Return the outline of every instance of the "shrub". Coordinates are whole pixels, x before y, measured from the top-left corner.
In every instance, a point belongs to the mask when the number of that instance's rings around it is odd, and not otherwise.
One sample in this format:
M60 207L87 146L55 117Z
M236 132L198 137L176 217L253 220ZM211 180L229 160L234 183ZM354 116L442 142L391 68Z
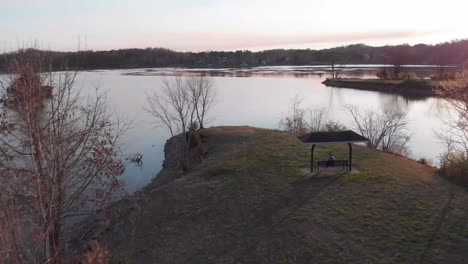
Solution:
M444 73L433 75L431 76L431 80L442 81L452 81L457 79L457 74L453 72L454 73Z
M203 143L202 135L200 133L198 129L192 128L191 131L192 138L191 139L190 149L192 150L192 157L196 160L200 161L204 159L206 153L206 149Z
M285 131L292 133L297 136L303 135L303 134L307 133L307 129L308 125L306 118L306 110L301 107L302 98L297 94L293 99L290 104L290 111L287 117L282 117L278 125L279 129Z
M327 132L333 132L344 131L348 129L342 124L341 124L338 122L330 120L325 125L324 131Z
M410 80L417 79L419 78L416 73L412 72L407 72L409 73L404 72L400 72L396 78L396 79L403 80Z
M421 159L417 160L418 163L428 166L433 166L433 161L432 161L429 159L422 157L424 158L419 158Z
M377 73L376 75L379 79L384 80L389 79L389 74L386 68L384 68L378 72Z
M77 262L77 263L90 264L105 264L110 263L110 257L111 255L109 251L98 242L96 241L92 241L89 246L89 251L83 255L81 262Z
M376 75L379 79L384 80L391 79L404 80L417 79L419 78L415 72L401 72L401 70L394 71L392 72L385 68L381 69L383 70L378 71Z
M190 141L190 145L189 148L191 149L201 144L202 144L202 140L199 131L194 127L193 126L190 130L191 133L189 134L187 132L187 138L190 135L191 137Z
M468 186L468 158L466 154L462 152L458 152L452 151L453 152L448 152L444 154L441 158L441 167L439 171L442 176L455 183L464 186Z

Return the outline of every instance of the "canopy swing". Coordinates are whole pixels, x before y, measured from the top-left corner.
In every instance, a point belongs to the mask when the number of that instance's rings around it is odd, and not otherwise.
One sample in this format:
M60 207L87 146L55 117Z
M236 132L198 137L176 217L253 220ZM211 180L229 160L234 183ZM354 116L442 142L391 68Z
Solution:
M352 169L352 143L364 143L369 141L368 139L351 130L346 131L332 132L314 132L306 134L302 136L298 137L303 143L307 145L311 145L311 163L310 168L311 172L314 172L314 150L316 145L341 144L348 144L349 148L349 156L348 160L341 160L336 162L336 164L341 165L346 164L349 171L353 170ZM318 161L317 167L325 162L323 161Z

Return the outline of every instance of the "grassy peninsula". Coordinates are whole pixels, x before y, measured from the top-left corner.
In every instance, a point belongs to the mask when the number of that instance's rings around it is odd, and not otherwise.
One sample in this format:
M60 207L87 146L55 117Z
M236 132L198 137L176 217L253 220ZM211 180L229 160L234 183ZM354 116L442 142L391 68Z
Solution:
M356 146L354 153L354 165L361 172L352 174L344 173L333 175L306 176L305 171L309 167L310 149L289 133L248 127L212 127L201 132L207 152L206 157L183 176L172 168L170 160L170 143L166 145L166 158L165 167L153 182L130 199L121 202L110 209L111 221L104 221L98 217L90 220L80 229L78 241L98 239L110 249L115 262L128 263L465 263L468 258L468 192L463 187L456 186L437 176L434 169L404 158ZM324 159L330 150L338 157L347 156L347 146L333 145L318 148L315 154Z
M388 93L392 93L410 96L419 96L423 97L436 96L436 89L441 82L427 79L414 79L392 80L370 79L348 78L339 78L337 79L327 79L322 83L327 86L365 90L385 92Z

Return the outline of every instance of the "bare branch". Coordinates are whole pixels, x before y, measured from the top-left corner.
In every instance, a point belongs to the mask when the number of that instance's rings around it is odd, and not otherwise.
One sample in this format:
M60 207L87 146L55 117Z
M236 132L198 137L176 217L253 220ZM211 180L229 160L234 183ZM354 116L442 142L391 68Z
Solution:
M189 152L192 142L192 135L198 126L204 129L207 114L213 104L216 95L213 86L213 82L210 77L202 76L192 76L184 78L179 75L174 77L164 79L162 89L149 96L148 94L147 104L144 109L160 124L166 126L173 137L181 133L184 138L182 146L176 145L180 151L175 159L177 160L185 172L189 168Z
M369 147L376 149L381 149L381 150L404 155L406 154L406 145L409 140L410 136L406 134L408 122L406 118L406 114L407 113L395 110L390 110L377 112L369 110L362 111L357 106L347 105L346 108L353 119L355 126L362 135L369 139Z
M0 217L0 233L9 229L9 243L0 243L0 250L13 250L5 256L0 254L0 262L5 263L22 261L26 263L38 262L45 263L61 263L63 251L62 242L64 219L70 215L83 213L90 209L105 208L115 197L115 193L121 191L123 182L118 178L124 173L124 165L120 158L119 139L129 126L118 121L115 123L108 112L105 95L96 90L94 96L86 98L80 97L80 91L75 84L76 72L53 73L44 69L45 60L33 52L25 51L17 54L10 64L8 86L4 85L0 109L0 171L0 204L2 205Z

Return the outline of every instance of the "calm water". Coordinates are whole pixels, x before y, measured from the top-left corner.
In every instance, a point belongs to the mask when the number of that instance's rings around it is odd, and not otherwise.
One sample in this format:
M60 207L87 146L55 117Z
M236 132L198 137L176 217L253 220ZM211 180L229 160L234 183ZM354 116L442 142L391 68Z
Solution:
M288 113L289 103L299 93L303 98L303 107L315 109L325 107L329 119L338 121L353 129L353 124L344 106L351 103L367 109L379 109L398 108L407 111L412 135L409 145L412 157L417 158L425 157L437 161L439 154L444 148L432 131L444 129L441 119L443 101L435 98L419 100L408 99L401 96L367 91L325 87L321 83L327 75L321 72L298 75L296 71L303 72L304 68L272 67L268 69L241 70L246 74L239 75L248 78L232 77L237 75L226 69L223 74L215 74L214 80L217 92L217 99L209 117L211 126L230 125L246 125L267 128L276 128L280 118ZM153 119L143 110L147 93L162 88L163 75L171 75L175 69L145 69L141 70L118 70L83 72L79 74L79 82L86 90L98 86L108 93L110 104L120 116L133 121L133 127L123 139L124 155L143 153L143 165L139 166L129 163L125 174L128 190L133 191L147 184L160 170L163 159L163 146L169 135L164 127L157 128ZM269 74L251 74L256 71L264 71ZM358 71L359 76L365 76L368 72ZM177 69L186 71L189 69Z

